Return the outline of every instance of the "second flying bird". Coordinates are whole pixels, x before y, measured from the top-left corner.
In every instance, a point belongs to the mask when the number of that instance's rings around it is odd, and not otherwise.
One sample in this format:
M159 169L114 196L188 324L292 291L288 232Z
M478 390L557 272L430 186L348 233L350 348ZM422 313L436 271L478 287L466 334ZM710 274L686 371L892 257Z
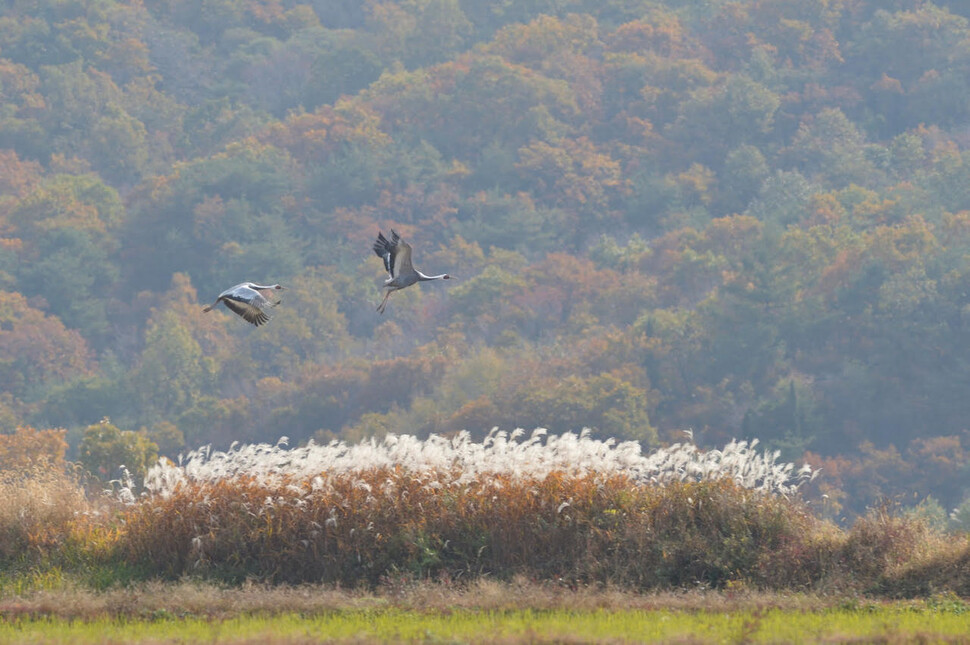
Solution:
M222 292L214 303L204 308L204 312L210 311L221 302L230 310L255 326L259 326L267 322L271 316L271 309L281 302L276 292L286 289L279 284L269 285L260 285L250 282L245 282L234 286Z

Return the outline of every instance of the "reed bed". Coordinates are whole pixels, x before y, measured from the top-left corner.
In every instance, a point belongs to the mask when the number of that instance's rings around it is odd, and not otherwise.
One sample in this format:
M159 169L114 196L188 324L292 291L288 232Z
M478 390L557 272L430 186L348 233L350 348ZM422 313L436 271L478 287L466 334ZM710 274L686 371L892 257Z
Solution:
M199 579L220 583L315 584L394 595L430 582L438 589L467 589L491 581L522 581L561 589L722 590L732 594L758 592L865 593L883 596L926 596L944 591L966 594L970 542L964 537L938 535L916 518L878 508L845 531L813 515L797 491L815 473L777 462L777 454L757 451L757 443L735 442L717 451L701 451L686 443L643 455L637 445L593 440L588 434L549 436L494 433L477 444L466 435L423 440L401 435L354 445L335 443L287 449L283 443L195 451L176 464L163 460L150 470L141 489L128 482L106 497L90 490L68 465L32 466L0 476L0 597L73 584L99 589L140 581Z
M510 434L494 432L478 444L465 433L452 438L396 436L354 445L337 442L288 450L284 444L236 446L227 451L199 450L178 463L164 462L151 469L145 479L146 493L137 497L128 489L121 495L131 503L126 515L125 555L134 565L153 566L172 578L195 572L231 580L254 579L276 582L330 582L344 585L379 584L397 576L447 579L524 576L569 584L608 583L639 588L721 586L742 578L768 587L790 579L779 563L778 553L791 554L817 520L789 498L812 471L778 463L776 453L758 453L756 443L734 442L722 450L702 451L687 443L644 455L637 444L594 440L588 433L547 436L539 430L526 439L521 431ZM796 575L808 584L822 574ZM785 559L805 568L806 557Z

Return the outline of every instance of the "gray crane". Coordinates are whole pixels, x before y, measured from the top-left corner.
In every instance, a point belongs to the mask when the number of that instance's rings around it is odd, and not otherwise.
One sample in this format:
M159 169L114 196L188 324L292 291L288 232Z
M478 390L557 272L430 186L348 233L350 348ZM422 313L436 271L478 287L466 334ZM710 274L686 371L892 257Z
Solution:
M258 326L268 322L271 316L271 309L279 304L281 300L277 295L277 291L286 290L280 284L268 285L260 285L250 282L245 282L234 286L222 292L214 303L204 308L202 312L209 312L221 302L231 311L237 314L253 325Z
M383 300L377 308L378 312L383 313L390 294L395 291L408 287L418 282L452 278L447 274L429 276L418 271L412 266L411 255L412 249L392 228L390 241L380 232L373 246L374 253L383 259L389 278L383 283L386 290Z

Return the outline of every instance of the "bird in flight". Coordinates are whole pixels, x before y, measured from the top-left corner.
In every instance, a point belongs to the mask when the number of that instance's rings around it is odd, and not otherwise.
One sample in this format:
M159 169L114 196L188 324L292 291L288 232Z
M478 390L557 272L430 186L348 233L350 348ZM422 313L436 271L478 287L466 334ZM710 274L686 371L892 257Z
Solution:
M383 313L390 294L395 291L411 286L417 282L452 278L447 274L429 276L418 271L412 266L411 255L412 249L392 228L390 241L380 231L373 247L374 252L382 258L389 277L384 283L386 290L384 297L377 309L378 312Z
M221 302L231 311L235 313L251 324L258 326L268 322L271 316L271 309L282 302L276 292L286 289L279 284L269 285L260 285L250 282L245 282L234 286L222 292L214 303L204 308L202 312L209 312Z

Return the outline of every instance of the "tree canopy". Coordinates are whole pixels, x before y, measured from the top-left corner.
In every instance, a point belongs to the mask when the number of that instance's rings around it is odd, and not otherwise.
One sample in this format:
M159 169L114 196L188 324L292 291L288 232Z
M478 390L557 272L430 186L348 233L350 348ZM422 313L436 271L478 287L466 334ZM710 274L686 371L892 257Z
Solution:
M460 0L139 2L124 0L15 0L0 8L0 428L65 428L75 457L84 431L105 418L172 455L185 446L246 440L359 438L387 432L419 433L543 427L639 440L647 447L678 441L688 428L704 446L753 437L790 459L807 458L826 472L818 481L841 514L856 514L880 496L916 490L954 508L969 494L966 463L970 370L970 83L970 12L965 3L915 0L481 1ZM384 317L375 313L383 270L369 248L378 230L392 227L414 245L416 265L457 278L396 293ZM279 282L291 288L271 325L254 330L226 312L200 313L220 291L242 280Z

